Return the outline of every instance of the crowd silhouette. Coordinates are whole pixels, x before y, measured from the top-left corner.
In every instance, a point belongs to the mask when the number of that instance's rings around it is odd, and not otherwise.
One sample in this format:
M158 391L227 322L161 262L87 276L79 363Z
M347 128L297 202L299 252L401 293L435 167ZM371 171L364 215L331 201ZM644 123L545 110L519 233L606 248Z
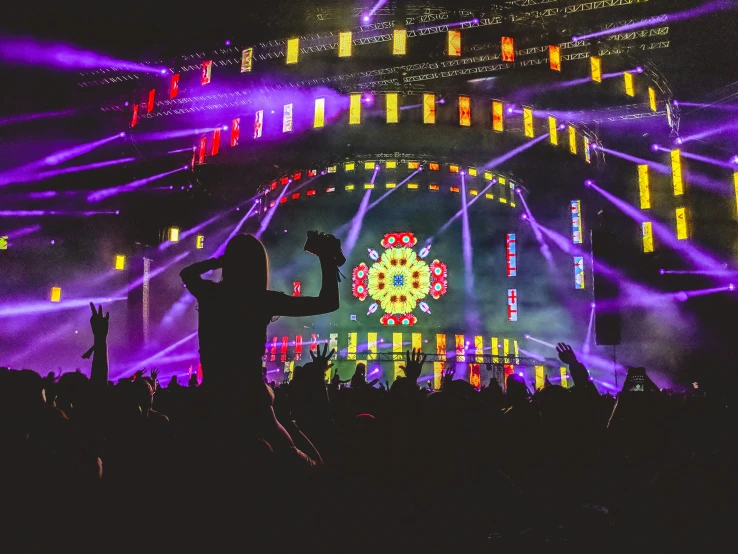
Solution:
M107 336L116 326L102 308L91 305L92 361L89 375L78 372L42 376L31 370L0 369L2 523L4 552L342 552L603 552L629 550L636 552L709 551L731 545L737 495L736 409L729 389L707 378L685 393L658 390L642 368L632 368L618 397L600 393L570 346L558 344L559 359L568 366L575 385L568 389L553 385L532 392L520 376L510 375L504 388L494 380L480 390L446 372L438 392L417 385L426 357L419 351L407 352L403 376L391 384L368 380L362 363L348 380L331 371L333 353L325 344L310 352L311 360L295 369L291 382L269 387L261 372L267 326L275 317L317 315L339 308L335 258L319 253L323 278L320 296L295 298L268 290L270 261L262 244L249 234L232 238L223 257L194 264L180 273L184 283L198 301L200 350L204 381L160 386L156 368L109 383ZM221 283L201 279L204 272L222 268Z

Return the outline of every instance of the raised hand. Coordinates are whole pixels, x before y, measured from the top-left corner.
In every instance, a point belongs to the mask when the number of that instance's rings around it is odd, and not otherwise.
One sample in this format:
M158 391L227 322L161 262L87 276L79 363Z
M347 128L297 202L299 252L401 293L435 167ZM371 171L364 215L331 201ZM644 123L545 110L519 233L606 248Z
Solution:
M153 380L155 388L159 387L158 386L158 376L159 372L160 372L158 368L152 368L150 371L150 375L152 380Z
M410 351L406 351L406 364L400 367L404 372L407 378L415 383L419 377L422 370L422 365L426 362L427 354L422 354L420 349L412 349L412 358Z
M90 320L91 327L95 340L106 340L109 330L109 313L107 313L103 316L102 305L99 306L99 312L91 301L90 306L92 313Z
M329 354L326 355L328 348L328 344L324 344L322 352L319 344L314 353L311 349L310 354L311 358L317 369L321 370L323 373L334 366L330 361L335 352L335 349L332 349Z
M568 365L572 365L578 361L576 356L571 346L564 343L559 343L556 348L558 355L559 359L564 363Z
M143 377L146 370L146 368L145 368L135 372L132 376L131 379L133 381L140 379Z
M450 364L445 368L442 380L442 389L447 388L453 380L453 378L455 373L455 369L453 365Z

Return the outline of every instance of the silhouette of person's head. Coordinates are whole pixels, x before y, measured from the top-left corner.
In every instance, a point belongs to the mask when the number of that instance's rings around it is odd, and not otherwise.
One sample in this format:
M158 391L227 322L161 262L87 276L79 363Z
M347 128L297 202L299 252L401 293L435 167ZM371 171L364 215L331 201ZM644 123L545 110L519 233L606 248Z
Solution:
M239 234L232 238L226 247L222 262L222 279L224 283L237 286L249 291L267 289L269 280L269 264L267 252L263 244L255 237L249 234Z
M362 363L358 363L356 366L356 374L361 376L365 376L366 372L366 365Z

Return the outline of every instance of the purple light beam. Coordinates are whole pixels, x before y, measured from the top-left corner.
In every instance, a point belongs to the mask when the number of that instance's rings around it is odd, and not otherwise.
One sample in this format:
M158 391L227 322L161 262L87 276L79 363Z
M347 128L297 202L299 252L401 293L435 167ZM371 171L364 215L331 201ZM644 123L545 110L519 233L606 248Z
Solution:
M149 177L137 180L127 184L100 190L89 194L87 197L88 202L95 203L116 195L131 192L139 189L149 183L160 179L181 171L189 169L189 166L185 166Z

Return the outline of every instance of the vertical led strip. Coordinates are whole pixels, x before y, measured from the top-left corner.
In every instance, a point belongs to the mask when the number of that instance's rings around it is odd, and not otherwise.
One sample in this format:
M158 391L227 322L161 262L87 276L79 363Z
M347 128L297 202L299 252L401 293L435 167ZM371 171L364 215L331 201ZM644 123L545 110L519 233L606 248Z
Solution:
M287 353L289 341L289 337L287 336L282 336L281 340L280 355L280 362L286 362L287 360Z
M481 388L481 380L480 365L482 357L484 353L484 340L482 336L474 336L474 352L475 356L474 363L470 364L470 372L469 383L476 388Z
M574 256L574 266L575 288L577 290L584 290L585 288L584 258L580 256Z
M142 298L142 331L144 344L147 345L149 340L150 306L150 293L151 259L144 257L143 262Z
M651 208L650 179L649 172L649 165L643 164L638 166L639 197L640 205L640 209L645 210Z
M378 336L376 332L369 332L367 335L367 347L368 355L367 357L368 361L375 361L377 358L377 336Z
M394 370L394 379L396 380L398 377L403 376L404 373L400 366L404 365L404 362L402 354L403 346L403 337L402 333L393 333L393 348Z
M503 102L494 100L492 102L492 125L493 131L498 132L504 132L504 109Z
M634 77L632 73L628 72L624 72L624 80L625 94L630 97L634 97L635 95Z
M525 137L529 138L533 138L534 136L533 109L529 107L523 107L524 132Z
M517 277L517 265L516 242L516 235L512 233L506 235L506 267L507 277Z
M282 132L284 133L293 131L293 105L294 104L290 103L283 106L283 121Z
M503 62L514 62L515 58L514 39L511 37L506 37L502 36L501 39L501 57Z
M499 363L499 359L498 357L500 353L499 348L499 341L498 337L491 337L491 352L493 357L492 359L492 363Z
M339 50L338 57L350 57L352 54L352 31L339 32Z
M559 145L558 138L558 127L556 118L552 116L548 116L549 132L549 136L550 144L555 145Z
M577 154L577 147L576 128L570 124L568 127L569 145L569 149L571 154Z
M411 346L413 350L422 350L422 334L420 333L412 333L411 336Z
M509 322L514 322L518 321L518 300L517 289L508 289L507 294L507 317ZM509 340L505 339L503 344L507 345ZM506 347L505 355L507 356L508 352Z
M299 38L292 38L287 40L286 60L286 64L295 64L298 62L299 50Z
M407 31L404 29L395 29L393 32L393 36L392 51L393 55L406 55L407 35Z
M391 92L385 94L386 108L386 123L390 124L394 123L398 123L399 119L398 100L398 93Z
M352 93L350 96L349 123L351 125L357 125L361 123L361 103L362 95L359 93Z
M738 215L738 171L736 171L733 176L734 180L734 187L736 206L736 215Z
M320 128L324 127L325 123L325 98L316 98L314 106L314 115L313 128Z
M211 149L211 155L214 156L218 154L220 148L221 130L222 129L218 128L213 131L213 139Z
M436 124L436 112L435 95L431 93L423 93L423 124Z
M238 118L234 118L231 123L231 130L230 147L234 147L238 145L240 137L240 117Z
M241 65L240 70L241 73L250 72L252 71L253 63L253 48L247 48L242 51Z
M442 379L446 357L446 334L436 334L436 350L437 360L434 364L434 389L439 390L441 387Z
M538 364L535 368L535 389L540 390L544 388L545 384L545 371L544 366Z
M650 253L654 251L654 247L652 226L652 222L646 221L641 223L642 231L642 235L643 253Z
M467 126L467 127L471 125L470 98L462 95L458 97L459 123L460 126Z
M593 82L601 83L602 81L601 58L596 56L591 56L590 61L591 77Z
M550 69L556 71L561 71L561 50L559 46L555 45L549 45L549 61Z
M303 335L296 335L295 340L294 359L299 361L302 357L303 349Z
M684 186L682 173L681 154L680 149L671 150L671 164L674 196L681 196L684 192Z
M567 368L562 366L561 368L560 366L561 386L564 388L568 388Z
M588 163L591 163L591 144L590 140L587 136L583 136L583 145L585 161Z
M256 139L261 138L263 133L263 110L260 110L255 113L253 131L253 138Z
M466 361L465 350L465 340L464 335L455 335L455 348L456 358L455 360L457 363Z
M357 343L357 339L358 335L356 332L348 333L347 360L356 360Z
M581 200L575 200L571 202L572 231L572 239L574 244L582 244L583 240L583 235L581 211Z
M655 112L657 111L657 100L656 91L653 87L648 87L649 102L650 111Z
M688 228L686 214L686 210L683 206L675 209L676 222L677 238L679 240L684 240L688 239Z
M447 55L457 57L461 56L461 32L457 30L449 30L447 36Z

